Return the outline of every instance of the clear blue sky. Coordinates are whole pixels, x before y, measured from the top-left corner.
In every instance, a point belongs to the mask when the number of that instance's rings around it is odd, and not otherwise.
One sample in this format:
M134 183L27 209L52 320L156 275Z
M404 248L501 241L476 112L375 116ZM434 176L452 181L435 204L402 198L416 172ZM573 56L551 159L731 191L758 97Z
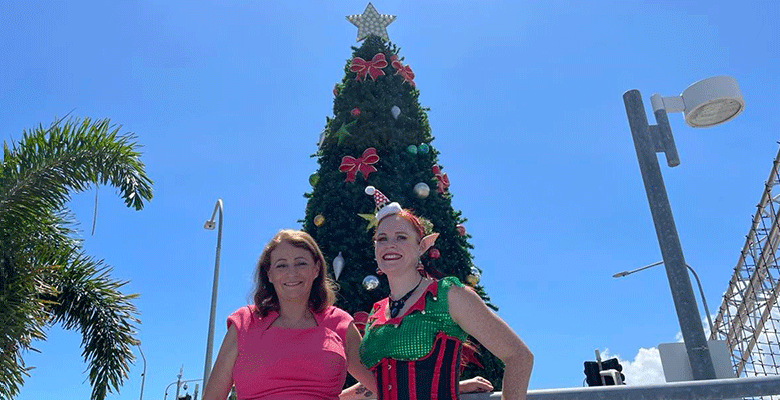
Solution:
M650 94L675 95L697 80L723 74L737 78L747 104L745 111L730 123L707 129L689 129L678 114L669 115L681 160L679 168L662 167L687 262L699 272L712 313L717 313L774 156L780 131L780 3L774 1L551 1L374 1L379 12L399 16L387 31L415 73L421 103L431 108L429 118L441 162L450 178L454 207L463 211L485 287L504 318L536 353L531 389L581 386L583 361L593 359L593 349L608 349L634 368L628 382L652 381L654 346L676 340L679 328L664 271L658 268L618 280L611 274L655 262L660 256L621 97L628 89L640 89L648 108ZM224 199L225 215L215 348L222 340L225 316L248 301L254 264L265 242L280 228L298 227L303 214L309 174L318 168L313 154L319 134L332 110L332 87L341 77L357 32L344 16L363 12L366 1L57 1L20 2L0 1L0 138L17 140L24 129L51 122L55 116L106 117L137 134L155 190L154 200L140 213L125 208L113 189L100 188L96 233L91 235L94 190L74 197L71 205L81 225L86 250L114 267L113 277L130 281L125 291L139 293L140 337L148 365L143 398L159 400L183 364L186 379L202 377L216 234L202 228L218 198ZM80 354L80 334L55 327L26 359L34 369L18 399L87 398L90 391ZM111 399L134 399L139 396L142 366L140 356L120 392Z

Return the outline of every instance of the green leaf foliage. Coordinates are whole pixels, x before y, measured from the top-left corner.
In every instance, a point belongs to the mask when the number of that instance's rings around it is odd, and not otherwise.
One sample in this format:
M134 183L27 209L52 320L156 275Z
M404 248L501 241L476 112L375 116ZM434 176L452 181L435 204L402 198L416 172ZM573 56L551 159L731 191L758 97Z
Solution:
M4 142L2 159L0 163L0 398L10 399L16 396L31 368L25 365L23 356L26 351L35 351L33 341L46 339L45 331L50 324L59 323L66 329L78 329L82 335L83 358L88 364L93 400L103 400L108 392L118 391L134 359L130 346L137 344L136 334L137 312L131 301L137 295L125 295L119 290L127 283L110 278L110 268L84 254L72 228L74 220L65 207L72 193L83 191L95 184L115 186L127 206L139 210L152 198L152 181L147 177L133 134L119 134L119 127L112 126L108 120L71 119L66 121L57 121L48 128L39 127L24 132L20 142Z
M365 186L373 185L389 198L432 222L435 232L441 233L434 246L442 254L437 260L424 255L422 263L431 264L445 275L452 275L465 282L473 266L469 236L458 234L457 225L466 222L460 211L454 210L451 203L452 196L447 190L443 195L437 192L437 182L431 168L438 163L438 152L434 147L426 109L419 104L419 91L397 74L390 59L394 54L406 65L396 46L376 36L369 36L359 48L353 48L353 56L370 60L378 53L383 53L389 65L375 81L368 76L362 81L356 80L356 73L350 71L351 59L346 62L343 79L337 85L337 95L334 100L333 116L327 118L325 139L317 154L319 179L310 193L304 195L308 200L303 229L313 235L330 264L340 251L345 260L345 266L338 280L340 287L337 306L353 314L359 311L370 311L374 302L388 296L389 290L386 278L380 275L380 287L370 292L363 288L362 281L368 275L376 275L372 238L373 229L367 230L367 221L357 215L375 213L374 199L364 193ZM359 158L368 147L375 148L380 159L374 166L378 170L367 177L357 172L354 182L345 182L346 174L338 170L344 156ZM486 350L481 350L480 358L484 368L468 367L462 376L483 375L499 389L503 372L501 362ZM425 198L417 198L413 187L421 182L430 186L430 194ZM355 122L340 142L335 134L341 126ZM409 153L407 147L422 144L430 146L428 152ZM483 287L476 285L475 290L495 310ZM321 214L326 222L316 227L313 219ZM394 105L402 111L395 119L391 112ZM350 111L359 108L360 114L355 118Z

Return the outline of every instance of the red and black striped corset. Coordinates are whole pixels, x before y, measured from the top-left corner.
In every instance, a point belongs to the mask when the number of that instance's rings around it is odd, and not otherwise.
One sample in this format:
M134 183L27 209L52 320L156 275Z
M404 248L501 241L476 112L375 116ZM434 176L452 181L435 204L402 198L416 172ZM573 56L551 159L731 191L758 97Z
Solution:
M462 345L462 341L458 338L439 333L436 337L432 349L425 357L409 361L405 361L388 358L384 358L371 369L377 379L378 395L378 400L454 400L459 399L458 390L460 371L459 365Z

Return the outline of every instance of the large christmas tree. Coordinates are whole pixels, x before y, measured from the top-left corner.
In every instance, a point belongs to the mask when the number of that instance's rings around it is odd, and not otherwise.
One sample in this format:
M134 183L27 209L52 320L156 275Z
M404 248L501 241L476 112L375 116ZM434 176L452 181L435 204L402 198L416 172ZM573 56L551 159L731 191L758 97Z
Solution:
M438 163L425 108L420 105L413 72L398 53L397 47L388 41L385 28L396 17L378 14L370 3L363 14L346 17L359 28L357 40L363 40L362 46L353 49L352 58L346 62L344 79L334 87L333 117L329 117L322 133L317 154L319 170L309 177L314 190L305 195L308 199L303 229L314 237L331 265L331 271L340 285L337 306L360 318L362 312L370 311L372 304L390 294L385 277L377 277L372 242L375 207L373 198L365 193L366 186L375 186L391 199L431 222L433 231L440 233L435 245L423 258L423 263L431 264L445 275L452 275L469 284L490 304L483 287L478 284L480 271L474 266L461 212L452 208L447 175ZM504 366L485 349L478 346L478 364L470 364L463 373L464 378L480 375L489 379L499 391Z

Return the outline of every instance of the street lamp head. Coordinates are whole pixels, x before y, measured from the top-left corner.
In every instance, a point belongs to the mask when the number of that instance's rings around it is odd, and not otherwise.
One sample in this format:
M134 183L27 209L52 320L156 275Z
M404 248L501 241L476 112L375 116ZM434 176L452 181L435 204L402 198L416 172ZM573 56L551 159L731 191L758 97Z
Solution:
M716 125L730 120L740 113L744 108L744 101L737 83L734 78L727 76L718 76L696 82L683 91L682 95L685 106L684 117L687 124L692 127L707 127Z
M652 100L654 112L660 109L665 109L667 113L674 112L683 112L685 123L694 128L709 127L731 120L743 110L745 105L738 84L734 78L727 76L716 76L699 81L686 88L680 96L667 97L653 96Z
M619 272L613 275L613 278L618 278L623 277L629 274L629 271L621 271L623 272Z
M207 220L204 225L204 229L210 230L214 230L215 228L215 221L213 220Z

